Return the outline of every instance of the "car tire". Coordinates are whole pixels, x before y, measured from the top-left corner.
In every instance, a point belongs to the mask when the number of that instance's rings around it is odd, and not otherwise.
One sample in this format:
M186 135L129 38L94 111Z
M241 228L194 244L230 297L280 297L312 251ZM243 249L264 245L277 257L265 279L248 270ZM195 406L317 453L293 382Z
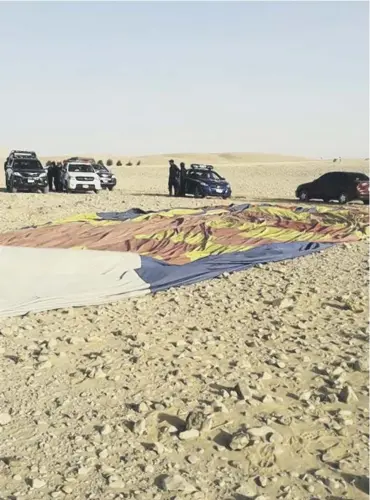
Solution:
M301 202L309 202L309 197L308 192L305 188L298 193L298 197Z
M100 190L95 189L94 192L95 194L99 194L99 192Z
M13 184L10 188L10 192L13 193L17 193L17 189Z
M112 191L114 188L114 186L111 186L107 188L109 189L107 190Z
M44 195L45 194L49 193L49 187L47 186L43 188L42 187L41 191Z
M226 200L227 199L231 196L228 195L224 196L226 195L222 196L222 199Z
M349 199L348 194L346 193L341 193L338 198L339 205L340 204L342 205L348 203Z
M369 205L369 200L363 200L364 205Z
M205 196L204 194L199 186L196 186L195 189L194 194L195 198L204 198Z

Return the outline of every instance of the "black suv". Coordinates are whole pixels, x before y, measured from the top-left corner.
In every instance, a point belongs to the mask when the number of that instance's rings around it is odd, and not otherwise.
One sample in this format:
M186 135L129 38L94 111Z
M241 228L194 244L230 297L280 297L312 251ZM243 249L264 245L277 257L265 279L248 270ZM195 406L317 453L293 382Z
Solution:
M117 182L116 178L108 168L107 168L103 165L99 163L93 164L93 166L95 171L98 175L100 179L102 189L109 189L111 192L115 186Z
M331 172L323 175L317 179L309 183L299 185L296 190L296 197L303 202L307 202L312 199L321 199L325 202L336 200L343 204L355 200L362 200L364 204L369 205L369 178L366 174L351 172Z
M45 171L35 152L14 150L10 152L10 153L4 164L6 186L8 191L14 193L18 191L41 191L44 193L48 193L48 181L46 169Z

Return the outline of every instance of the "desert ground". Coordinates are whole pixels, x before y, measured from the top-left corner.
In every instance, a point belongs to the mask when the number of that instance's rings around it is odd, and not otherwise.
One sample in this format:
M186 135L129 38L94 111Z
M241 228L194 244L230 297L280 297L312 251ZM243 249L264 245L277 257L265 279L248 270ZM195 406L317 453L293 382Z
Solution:
M109 305L53 311L0 320L0 500L83 499L191 500L368 499L368 337L368 263L367 242L355 244L341 244L330 250L304 258L267 265L195 285ZM184 156L174 155L143 159L140 167L113 167L118 179L117 190L96 194L8 194L2 176L0 198L1 232L80 213L100 211L122 211L135 207L147 210L183 206L187 207L247 202L293 203L295 187L330 170L368 171L367 161L344 160L340 163L295 158L231 155L184 157L185 161L211 162L232 183L232 201L168 198L166 159L172 157L179 163Z

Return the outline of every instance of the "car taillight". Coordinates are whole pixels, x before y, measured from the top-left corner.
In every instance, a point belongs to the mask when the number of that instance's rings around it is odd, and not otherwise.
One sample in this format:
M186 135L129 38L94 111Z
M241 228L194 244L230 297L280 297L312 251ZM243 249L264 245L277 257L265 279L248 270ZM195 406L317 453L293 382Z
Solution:
M369 182L361 182L357 184L357 188L358 192L362 194L370 192L369 191Z

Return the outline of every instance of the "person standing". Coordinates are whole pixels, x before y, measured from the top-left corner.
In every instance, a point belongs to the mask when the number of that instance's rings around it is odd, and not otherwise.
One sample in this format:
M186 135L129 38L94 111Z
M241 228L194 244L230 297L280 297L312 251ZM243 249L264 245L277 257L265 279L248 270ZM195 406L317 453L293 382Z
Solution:
M169 177L168 184L169 196L172 196L172 191L175 196L178 196L179 192L180 168L173 162L175 161L171 159L169 162Z
M49 190L50 192L53 191L53 186L54 168L54 162L50 162L48 166L48 170L47 174L48 178Z
M182 162L180 164L180 185L179 192L180 196L185 196L186 192L186 188L185 184L186 180L186 171L185 164L186 163Z

